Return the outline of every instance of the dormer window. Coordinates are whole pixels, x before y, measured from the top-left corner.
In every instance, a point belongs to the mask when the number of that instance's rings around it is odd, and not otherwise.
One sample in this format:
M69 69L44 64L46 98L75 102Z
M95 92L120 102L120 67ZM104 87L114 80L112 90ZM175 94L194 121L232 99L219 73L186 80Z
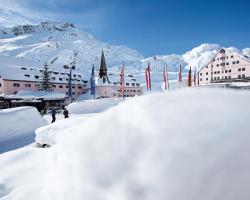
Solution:
M26 77L30 77L31 76L27 74L23 75Z
M59 81L62 81L62 78L59 78Z
M25 67L21 67L22 70L26 70L26 68Z
M225 51L226 50L222 49L220 51L221 54L225 53Z

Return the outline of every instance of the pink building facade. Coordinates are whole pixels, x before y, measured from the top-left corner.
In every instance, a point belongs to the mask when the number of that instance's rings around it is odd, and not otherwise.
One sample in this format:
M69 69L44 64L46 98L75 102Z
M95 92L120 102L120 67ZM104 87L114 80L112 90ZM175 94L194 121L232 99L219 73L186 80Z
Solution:
M249 81L250 83L250 62L249 58L245 57L242 55L230 51L226 49L222 48L210 62L201 68L196 76L197 77L196 81L196 85L201 85L199 86L219 83Z
M38 91L41 83L42 77L41 69L32 68L15 66L16 67L8 72L3 72L2 74L0 69L0 95L12 95L16 94L19 90L34 91ZM52 89L55 92L65 93L68 97L68 83L69 77L67 72L50 71L50 75L51 79ZM83 79L81 74L73 73L72 76L72 99L76 99L80 95L84 94L88 91L87 86L87 81ZM3 71L4 68L0 67Z

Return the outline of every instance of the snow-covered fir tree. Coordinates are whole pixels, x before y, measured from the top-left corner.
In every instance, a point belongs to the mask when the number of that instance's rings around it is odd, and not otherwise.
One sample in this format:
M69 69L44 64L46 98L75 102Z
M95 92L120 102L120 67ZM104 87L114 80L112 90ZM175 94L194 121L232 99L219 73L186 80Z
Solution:
M44 70L42 72L42 80L40 85L39 88L40 91L47 91L51 92L52 90L52 83L49 81L51 81L49 71L48 65L46 62L44 65Z

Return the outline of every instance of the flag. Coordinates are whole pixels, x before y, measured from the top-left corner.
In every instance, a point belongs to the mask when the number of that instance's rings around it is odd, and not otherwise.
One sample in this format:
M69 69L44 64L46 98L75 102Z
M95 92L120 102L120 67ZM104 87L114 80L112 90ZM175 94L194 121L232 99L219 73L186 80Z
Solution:
M178 78L178 82L182 82L182 70L181 63L179 67Z
M168 74L167 71L167 66L168 65L164 64L163 78L164 84L164 90L169 90Z
M192 80L191 76L192 72L191 71L191 66L188 73L187 86L190 87L192 86L192 81L191 78Z
M95 97L95 77L94 66L93 64L91 75L90 81L91 87L91 95L94 95L94 99Z
M146 80L147 90L150 90L151 92L151 83L150 70L150 63L148 63L148 67L146 69Z
M121 97L124 97L124 63L121 69L120 76L120 91Z
M196 86L196 69L195 67L194 76L194 86Z

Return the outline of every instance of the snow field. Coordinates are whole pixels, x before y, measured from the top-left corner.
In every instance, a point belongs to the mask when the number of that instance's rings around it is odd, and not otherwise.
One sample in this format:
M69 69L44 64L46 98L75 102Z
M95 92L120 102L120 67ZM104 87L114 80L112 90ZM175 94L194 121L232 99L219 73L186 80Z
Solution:
M0 155L0 168L5 172L0 178L0 184L3 189L3 199L32 199L55 200L82 199L123 200L127 199L134 200L146 199L151 200L155 199L162 200L170 199L179 200L219 200L223 199L232 200L238 199L246 200L250 198L249 186L250 182L250 160L249 153L250 147L249 122L250 110L249 105L250 93L243 91L238 91L219 89L186 89L165 93L153 94L130 99L107 111L96 115L86 120L73 118L59 121L51 126L51 131L56 137L56 141L51 148L43 149L34 149L30 147ZM24 174L29 177L33 176L42 177L40 182L25 177ZM38 131L46 134L47 129Z
M18 108L14 108L2 110L0 110L0 153L21 147L29 144L33 142L34 142L35 136L35 129L39 127L43 126L47 124L46 122L39 113L36 108L30 107L20 107Z

